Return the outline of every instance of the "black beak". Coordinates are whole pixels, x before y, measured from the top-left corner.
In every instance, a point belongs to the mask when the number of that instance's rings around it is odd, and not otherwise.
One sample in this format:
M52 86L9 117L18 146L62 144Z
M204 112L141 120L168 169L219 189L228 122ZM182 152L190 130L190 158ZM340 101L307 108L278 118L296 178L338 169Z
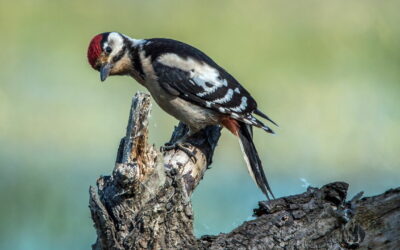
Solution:
M101 81L105 81L108 76L109 76L112 66L110 63L107 63L102 66L101 65L100 72L100 77Z

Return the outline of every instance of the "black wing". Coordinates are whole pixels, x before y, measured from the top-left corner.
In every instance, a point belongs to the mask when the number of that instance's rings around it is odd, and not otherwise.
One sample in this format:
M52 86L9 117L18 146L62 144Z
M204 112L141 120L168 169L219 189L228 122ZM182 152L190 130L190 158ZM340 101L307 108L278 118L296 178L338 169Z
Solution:
M202 52L191 46L177 41L166 39L151 39L150 43L146 49L153 60L153 67L159 82L162 87L171 94L178 96L186 100L217 112L228 115L237 120L260 127L269 132L273 131L263 124L250 114L257 111L257 104L246 89L238 83L236 79L219 66L210 58Z

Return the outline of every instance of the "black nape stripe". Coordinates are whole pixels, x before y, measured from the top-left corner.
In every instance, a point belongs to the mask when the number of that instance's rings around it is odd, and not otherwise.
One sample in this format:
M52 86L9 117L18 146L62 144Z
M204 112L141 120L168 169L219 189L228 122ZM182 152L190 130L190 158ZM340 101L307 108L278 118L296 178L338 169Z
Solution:
M132 47L130 50L130 57L133 62L133 66L134 66L136 72L139 72L139 74L143 80L145 75L144 73L140 59L139 54L139 48L137 47Z
M126 46L123 46L121 50L118 54L113 57L113 62L115 63L119 61L124 55L126 50Z

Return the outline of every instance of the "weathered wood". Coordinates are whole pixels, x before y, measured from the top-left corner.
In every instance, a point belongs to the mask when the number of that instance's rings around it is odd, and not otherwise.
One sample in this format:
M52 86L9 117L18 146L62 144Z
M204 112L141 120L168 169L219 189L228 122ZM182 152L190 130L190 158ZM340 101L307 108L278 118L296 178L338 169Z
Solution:
M193 234L193 218L190 195L201 179L207 167L211 162L212 155L220 135L220 126L210 126L187 140L192 145L188 148L194 153L197 160L195 162L184 152L180 150L169 150L162 155L154 147L148 145L148 119L151 107L149 94L137 93L133 99L126 135L121 141L114 170L111 176L105 176L98 179L97 184L97 193L95 188L90 187L90 208L98 237L97 242L93 245L93 249L184 249L191 248L196 245L196 239ZM170 142L174 142L184 135L187 129L185 125L181 124L174 131Z
M90 186L90 208L98 238L92 249L356 249L400 249L400 188L390 190L381 195L361 199L361 194L346 202L348 184L341 182L332 183L320 188L310 188L303 194L285 197L270 201L262 201L254 212L255 219L244 223L230 233L213 236L206 236L196 239L193 233L193 216L190 196L202 178L211 161L214 150L220 136L220 126L210 126L185 141L191 145L189 149L195 154L197 161L193 161L186 153L180 150L172 150L161 153L148 143L148 119L151 108L150 98L147 94L137 93L133 99L126 135L121 141L118 151L116 162L112 175L100 177L97 182L97 189ZM170 143L175 142L185 134L187 129L184 123L175 128Z
M259 202L259 207L253 211L256 219L244 223L229 233L216 236L204 236L198 241L202 249L400 249L400 188L394 189L377 196L360 199L361 195L357 196L350 201L345 202L348 184L341 182L336 182L324 186L320 189L311 187L303 194L285 197L270 201Z

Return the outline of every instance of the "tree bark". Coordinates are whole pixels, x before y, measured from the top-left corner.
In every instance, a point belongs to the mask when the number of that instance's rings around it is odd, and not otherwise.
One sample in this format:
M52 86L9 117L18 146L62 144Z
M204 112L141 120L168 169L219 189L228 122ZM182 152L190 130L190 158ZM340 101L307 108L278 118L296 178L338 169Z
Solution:
M276 199L271 201L261 201L258 208L254 210L254 220L245 222L230 233L213 236L206 235L197 240L193 233L193 215L190 197L210 164L214 150L220 136L220 126L210 126L186 140L189 149L195 156L195 160L179 148L161 153L148 143L148 119L151 108L150 98L147 94L137 93L132 101L126 136L121 140L114 169L111 176L102 176L97 181L97 189L91 186L89 206L97 233L97 241L93 244L92 249L314 249L400 249L400 188L390 190L378 196L363 198L361 193L349 201L346 201L348 183L337 182L326 185L319 189L310 187L305 193ZM187 129L181 122L174 130L170 143L174 143L186 133Z

